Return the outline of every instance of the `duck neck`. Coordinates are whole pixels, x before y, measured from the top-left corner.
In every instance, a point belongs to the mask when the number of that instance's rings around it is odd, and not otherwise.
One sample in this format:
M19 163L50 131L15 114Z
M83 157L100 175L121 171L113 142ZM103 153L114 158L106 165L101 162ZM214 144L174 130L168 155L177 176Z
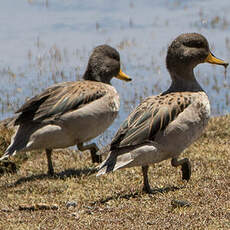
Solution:
M192 92L203 91L202 87L200 85L196 79L192 68L191 70L186 69L180 72L173 72L175 71L170 72L171 77L172 81L171 85L167 91L172 92L181 92L188 91Z
M84 80L97 81L97 78L96 80L94 76L93 78L93 74L89 67L88 66L83 76L83 78Z
M99 73L96 73L98 72L91 70L88 66L83 76L83 79L86 80L101 82L108 84L110 84L110 78L106 77L102 78Z

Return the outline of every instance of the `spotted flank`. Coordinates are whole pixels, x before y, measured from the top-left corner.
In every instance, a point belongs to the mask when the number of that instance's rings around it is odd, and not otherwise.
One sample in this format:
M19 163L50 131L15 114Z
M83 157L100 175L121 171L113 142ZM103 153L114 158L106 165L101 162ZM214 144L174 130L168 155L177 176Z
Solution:
M164 95L153 96L146 99L134 110L123 124L118 131L111 144L111 148L122 147L126 146L139 144L145 141L149 141L154 140L156 134L160 131L165 129L170 122L171 122L181 113L192 103L192 97L191 93L181 94L183 93L172 93Z

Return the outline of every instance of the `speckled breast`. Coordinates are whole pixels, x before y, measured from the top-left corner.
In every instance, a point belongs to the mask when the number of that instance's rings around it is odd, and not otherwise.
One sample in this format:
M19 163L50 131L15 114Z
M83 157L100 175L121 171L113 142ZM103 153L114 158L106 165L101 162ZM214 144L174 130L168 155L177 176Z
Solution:
M197 93L193 93L192 103L180 114L178 116L175 120L171 122L165 130L161 132L157 135L155 140L161 147L162 151L168 152L167 159L173 156L178 155L186 148L190 145L196 140L200 137L206 126L210 117L210 104L207 95L203 92L199 92Z

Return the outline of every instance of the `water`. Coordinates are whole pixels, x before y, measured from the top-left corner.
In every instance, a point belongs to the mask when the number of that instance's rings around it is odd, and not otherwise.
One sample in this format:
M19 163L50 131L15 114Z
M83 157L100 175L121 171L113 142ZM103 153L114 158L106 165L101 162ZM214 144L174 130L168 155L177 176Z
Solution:
M0 19L1 23L0 30L0 86L0 120L9 117L22 105L27 98L40 92L45 88L55 83L65 81L72 81L80 78L86 67L88 58L94 46L105 43L117 48L120 52L123 71L133 78L132 83L125 83L115 79L111 82L121 94L121 110L118 118L107 132L108 136L114 133L131 110L146 96L159 93L168 87L170 79L165 66L165 59L167 47L175 37L184 32L197 32L202 34L208 39L213 53L218 57L226 61L230 61L230 2L226 0L219 1L211 0L197 0L183 1L161 0L153 1L149 0L127 1L96 0L92 1L88 0L83 1L69 0L29 0L20 1L10 0L6 1L0 0ZM229 104L230 100L229 91L230 85L229 72L225 80L224 68L220 66L213 66L209 64L201 64L195 69L196 77L208 94L211 102L213 115L227 114L230 110Z

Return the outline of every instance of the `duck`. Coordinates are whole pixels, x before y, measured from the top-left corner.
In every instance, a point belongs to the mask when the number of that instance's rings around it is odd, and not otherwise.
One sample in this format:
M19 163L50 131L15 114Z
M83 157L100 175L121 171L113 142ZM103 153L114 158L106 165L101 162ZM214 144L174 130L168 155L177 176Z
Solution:
M119 94L109 81L114 77L127 82L133 80L121 70L120 57L119 52L111 46L105 44L95 47L89 58L88 64L82 80L70 82L64 82L53 85L27 101L16 111L17 115L14 122L14 126L17 126L16 131L11 140L11 142L4 154L0 159L2 161L17 153L40 149L45 149L48 163L48 174L53 176L54 172L51 154L53 149L64 148L71 146L76 145L80 151L90 150L93 163L98 163L102 162L100 156L96 155L98 148L95 142L84 146L84 142L87 142L101 134L111 125L119 112L120 104Z
M185 33L178 36L168 47L166 59L166 66L171 78L171 83L170 87L159 95L150 96L143 100L130 114L120 127L110 143L99 151L98 155L108 154L106 159L99 165L97 176L120 169L141 166L143 178L143 191L149 193L153 191L150 186L148 178L148 170L150 164L158 163L171 158L171 165L175 167L181 166L182 175L182 179L189 181L191 174L191 164L188 158L179 159L180 154L196 140L200 137L210 118L210 103L206 93L196 79L194 73L194 68L199 64L204 63L208 63L220 65L227 67L228 63L216 57L211 53L207 39L203 35L196 33Z

